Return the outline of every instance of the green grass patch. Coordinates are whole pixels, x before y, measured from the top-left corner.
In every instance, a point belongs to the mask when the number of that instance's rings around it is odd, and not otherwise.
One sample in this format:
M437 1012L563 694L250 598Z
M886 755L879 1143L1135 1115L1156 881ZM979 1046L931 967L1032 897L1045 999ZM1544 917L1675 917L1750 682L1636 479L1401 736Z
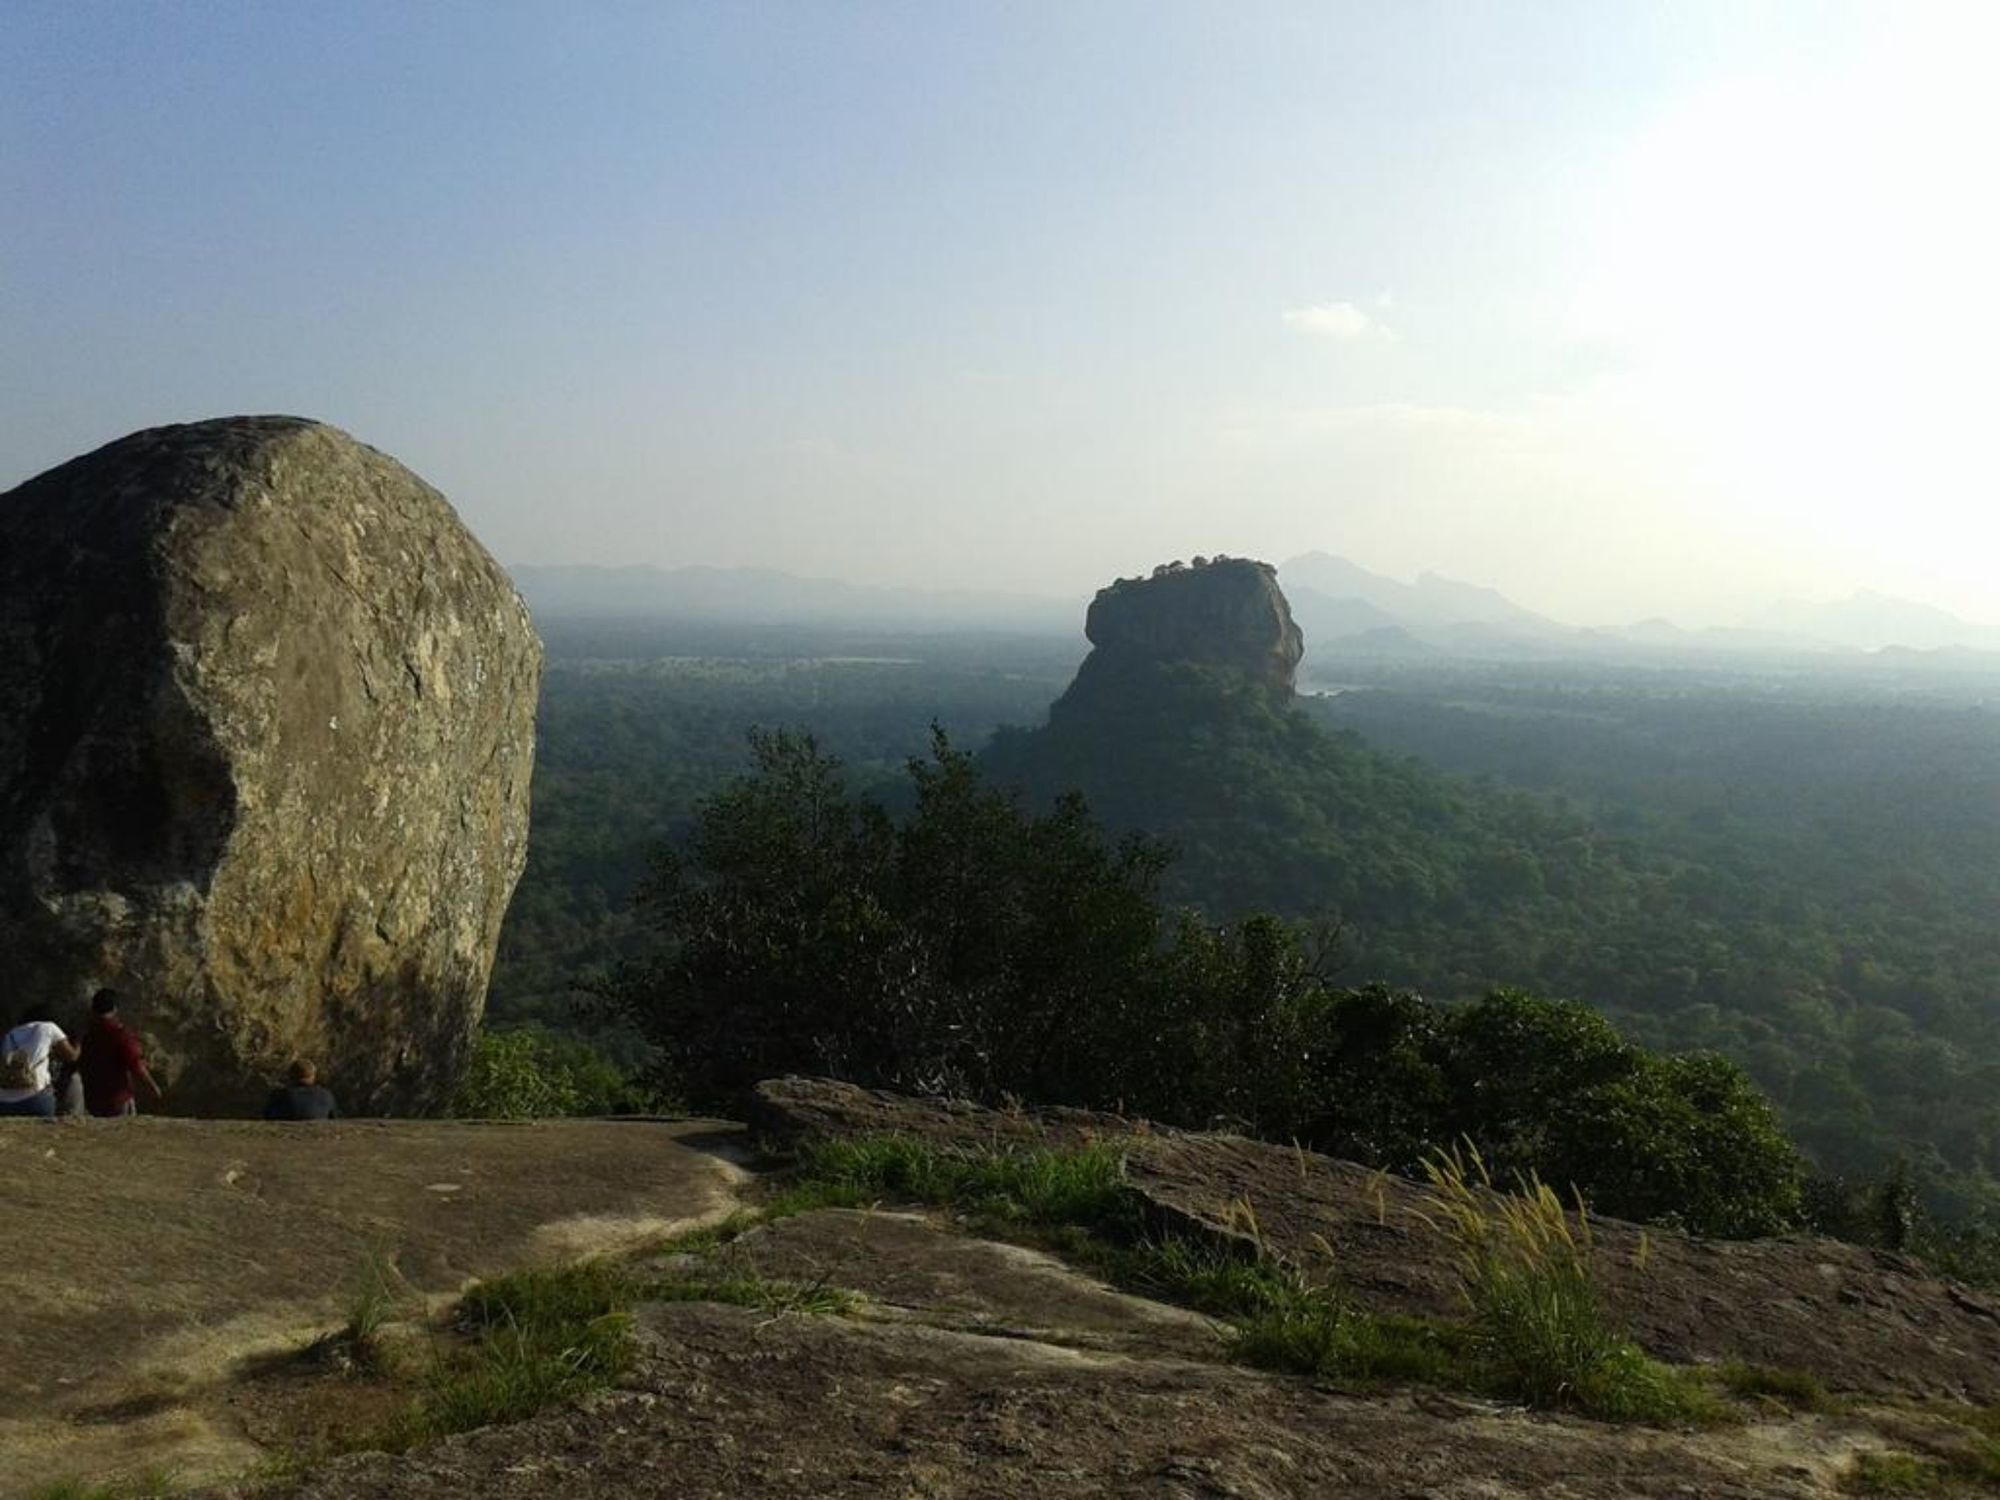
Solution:
M705 1255L731 1243L771 1216L765 1211L739 1209L717 1222L683 1232L660 1244L652 1253L659 1256L678 1254Z
M755 1217L757 1222L767 1222L821 1209L859 1209L868 1207L880 1200L881 1193L856 1184L814 1181L797 1182L767 1199Z
M131 1478L106 1482L58 1481L27 1491L27 1500L164 1500L179 1493L180 1487L171 1476L161 1471L152 1471Z
M464 1342L439 1354L405 1420L383 1436L385 1446L399 1449L476 1428L521 1420L549 1406L610 1385L630 1368L635 1353L628 1314L637 1288L625 1270L607 1261L587 1261L565 1266L532 1269L479 1283L461 1299L458 1312Z
M1713 1377L1724 1390L1739 1398L1776 1400L1791 1409L1818 1412L1830 1410L1834 1401L1820 1381L1808 1372L1783 1369L1731 1360L1713 1369Z
M945 1150L905 1136L875 1136L814 1141L800 1150L799 1171L804 1184L860 1198L884 1197L953 1207L991 1220L1041 1225L1076 1225L1114 1233L1138 1230L1140 1206L1125 1184L1122 1155L1102 1148L1063 1150L1030 1148L971 1151Z
M454 1338L434 1347L429 1368L416 1378L416 1393L407 1412L393 1424L343 1440L338 1449L304 1455L291 1467L303 1469L342 1450L375 1449L399 1452L461 1432L523 1420L556 1405L614 1385L633 1365L637 1352L630 1311L642 1302L697 1301L752 1307L778 1313L824 1314L851 1311L857 1299L839 1288L747 1278L654 1278L618 1261L591 1260L531 1269L479 1282L456 1305ZM723 1246L764 1217L745 1213L673 1240L664 1249L703 1255Z
M1843 1480L1844 1487L1855 1494L1885 1496L1919 1496L1947 1494L1954 1487L1944 1464L1912 1453L1885 1453L1860 1454Z
M2000 1404L1965 1408L1957 1413L1955 1419L1962 1425L1993 1439L2000 1440Z
M405 1312L410 1300L388 1252L379 1246L368 1249L357 1268L349 1296L349 1311L342 1334L357 1360L364 1363L371 1362L379 1352L378 1342L382 1328Z
M559 1336L602 1317L625 1310L631 1304L634 1281L627 1269L612 1261L597 1259L556 1266L529 1269L480 1282L465 1293L457 1307L459 1322L475 1334L509 1327L538 1336Z
M1355 1309L1347 1300L1326 1289L1302 1288L1298 1293L1248 1315L1235 1326L1231 1352L1245 1363L1288 1372L1347 1381L1417 1383L1468 1389L1477 1387L1476 1369L1468 1362L1463 1331L1422 1319L1378 1316Z
M549 1406L612 1385L630 1369L636 1355L629 1309L642 1302L701 1301L759 1308L774 1313L828 1314L851 1311L857 1301L850 1292L821 1285L738 1278L652 1279L614 1261L596 1260L528 1270L479 1283L460 1300L457 1319L465 1342L439 1356L406 1420L384 1438L398 1449L480 1427L521 1420ZM677 1240L670 1248L698 1252L725 1244L749 1224L734 1220Z
M1355 1382L1410 1381L1465 1387L1476 1384L1463 1331L1420 1319L1377 1316L1358 1308L1333 1287L1316 1285L1274 1258L1189 1239L1145 1239L1141 1206L1125 1186L1122 1158L1106 1150L1003 1149L991 1152L945 1151L905 1137L867 1137L814 1143L801 1154L801 1175L808 1184L830 1184L884 1198L951 1207L998 1225L1039 1229L1038 1239L1122 1288L1208 1314L1231 1325L1227 1340L1232 1358L1265 1368Z
M1250 1258L1184 1239L1166 1239L1113 1249L1098 1257L1093 1268L1123 1288L1224 1319L1237 1320L1282 1303L1291 1293L1295 1278L1270 1257Z

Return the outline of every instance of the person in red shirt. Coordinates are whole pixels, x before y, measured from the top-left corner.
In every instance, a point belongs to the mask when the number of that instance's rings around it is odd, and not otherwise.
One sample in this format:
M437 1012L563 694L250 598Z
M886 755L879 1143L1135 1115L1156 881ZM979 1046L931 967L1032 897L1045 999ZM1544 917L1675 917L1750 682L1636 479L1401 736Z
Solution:
M81 1042L77 1070L82 1080L85 1106L93 1117L114 1117L136 1114L134 1085L142 1082L156 1102L163 1092L148 1070L138 1039L117 1017L119 995L112 989L100 989L92 1001L93 1019Z

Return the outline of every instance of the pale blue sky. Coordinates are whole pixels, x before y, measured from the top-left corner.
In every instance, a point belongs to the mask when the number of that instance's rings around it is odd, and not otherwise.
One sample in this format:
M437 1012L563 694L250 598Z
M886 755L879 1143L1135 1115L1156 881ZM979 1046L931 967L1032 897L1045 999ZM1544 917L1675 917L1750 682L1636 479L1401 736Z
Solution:
M1330 550L1405 576L1424 566L1499 584L1532 605L1578 620L1730 618L1776 593L1908 592L1987 618L1989 560L2000 547L2000 470L1986 432L2000 398L1988 352L2000 332L1991 179L1992 6L1016 4L805 5L0 3L0 486L136 427L233 411L294 411L339 423L439 484L503 560L758 563L861 580L1072 593L1173 555Z

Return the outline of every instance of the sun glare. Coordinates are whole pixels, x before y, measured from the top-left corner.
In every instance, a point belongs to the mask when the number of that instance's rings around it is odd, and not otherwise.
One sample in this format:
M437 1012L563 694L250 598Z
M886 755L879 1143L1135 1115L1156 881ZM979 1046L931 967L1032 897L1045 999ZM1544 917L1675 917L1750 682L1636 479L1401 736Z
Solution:
M1908 19L1834 70L1736 78L1675 109L1637 144L1607 201L1570 319L1577 337L1616 347L1632 369L1645 443L1680 473L1691 501L1733 515L1739 527L1783 536L1828 560L1865 555L1914 582L1922 577L1962 594L1984 577L1983 555L2000 539L2000 471L1986 435L2000 396L1992 352L2000 336L2000 210L1988 186L1992 143L2000 138L2000 104L1981 72L2000 27L2000 12L1986 10Z

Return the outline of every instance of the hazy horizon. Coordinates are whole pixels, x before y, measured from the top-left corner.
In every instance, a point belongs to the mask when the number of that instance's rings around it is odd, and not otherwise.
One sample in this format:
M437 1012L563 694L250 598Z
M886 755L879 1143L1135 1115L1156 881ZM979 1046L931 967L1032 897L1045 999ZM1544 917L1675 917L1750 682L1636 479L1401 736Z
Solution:
M666 563L590 560L567 562L516 559L502 560L512 570L602 569L614 573L650 571L668 575L684 572L745 575L776 574L800 583L821 583L866 589L899 590L946 595L973 595L1066 606L1083 602L1118 577L1144 576L1155 566L1176 561L1170 557L1135 566L1072 590L1049 588L998 588L985 585L931 581L872 583L821 572L799 571L756 562L718 564L696 561ZM1370 566L1359 560L1316 549L1295 559L1255 558L1278 568L1281 577L1286 566L1317 555L1352 564L1387 581L1407 586L1429 580L1490 590L1555 624L1583 629L1609 629L1650 624L1663 619L1674 624L1685 623L1665 615L1615 617L1599 619L1570 618L1543 608L1485 577L1454 575L1426 567L1406 576ZM1760 601L1737 617L1690 628L1760 628L1783 630L1769 619L1788 605L1825 606L1864 602L1944 608L1925 601L1882 593L1862 587L1837 596L1774 596ZM1988 631L2000 629L1993 618L1945 610L1964 623ZM1326 598L1340 599L1349 596L1309 584L1289 586L1295 591L1304 587ZM1217 549L1216 556L1247 557Z
M135 428L238 411L291 411L337 423L442 487L494 553L509 562L760 566L865 584L1074 597L1170 557L1331 553L1403 581L1433 570L1573 624L1737 624L1776 601L1884 593L2000 624L1986 572L2000 541L2000 461L1984 433L2000 403L2000 215L1981 188L2000 107L1984 80L2000 13L1977 5L1188 6L834 7L132 5L17 3L0 75L0 184L17 213L0 247L0 488Z

